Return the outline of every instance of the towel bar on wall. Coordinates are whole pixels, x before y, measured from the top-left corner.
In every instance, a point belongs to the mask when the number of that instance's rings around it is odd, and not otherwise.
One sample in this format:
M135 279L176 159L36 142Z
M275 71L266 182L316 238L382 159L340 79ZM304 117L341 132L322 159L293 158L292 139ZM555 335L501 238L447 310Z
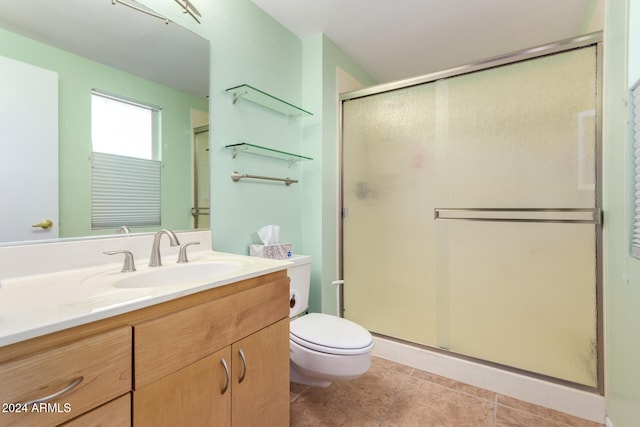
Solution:
M288 186L293 183L298 183L298 181L287 177L285 178L279 178L262 176L245 174L234 171L231 175L232 181L237 182L244 178L259 179L264 180L279 181L284 182L286 186Z

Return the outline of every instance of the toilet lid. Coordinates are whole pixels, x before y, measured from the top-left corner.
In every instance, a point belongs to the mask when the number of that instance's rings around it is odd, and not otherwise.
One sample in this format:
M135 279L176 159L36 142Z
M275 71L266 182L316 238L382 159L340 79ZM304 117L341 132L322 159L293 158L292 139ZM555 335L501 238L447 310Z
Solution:
M357 354L369 351L373 344L373 340L371 334L363 327L349 320L335 316L318 313L312 313L293 320L290 325L290 335L291 339L300 345L314 350L337 354Z

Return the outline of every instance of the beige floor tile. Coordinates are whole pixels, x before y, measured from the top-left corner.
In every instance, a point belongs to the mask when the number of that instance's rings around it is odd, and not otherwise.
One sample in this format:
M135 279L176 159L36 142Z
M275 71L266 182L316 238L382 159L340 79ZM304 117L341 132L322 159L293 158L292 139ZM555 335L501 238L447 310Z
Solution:
M323 426L439 427L602 427L602 425L475 387L379 358L372 358L372 368L362 377L352 381L332 384L329 388L311 387L292 383L290 388L291 402L291 427Z
M540 427L565 427L568 425L552 420L533 414L516 409L498 405L496 412L496 420L495 427L533 427L531 426Z
M428 372L416 369L412 374L413 377L425 380L431 382L466 393L494 402L497 394L491 391L467 384L461 383L451 379Z
M327 400L315 395L307 393L304 393L291 403L290 418L290 427L377 427L380 422L360 412Z
M358 379L345 382L336 382L325 388L311 387L308 392L313 395L348 407L355 408L377 420L382 420L401 388L408 380L413 368L380 358L373 358L371 367L367 373Z
M390 409L383 425L403 426L472 427L493 427L494 402L464 393L427 381L412 377Z
M499 405L516 409L532 414L536 415L545 419L552 420L557 422L564 426L577 427L599 427L604 425L580 418L564 413L523 401L504 395L498 394L497 401Z

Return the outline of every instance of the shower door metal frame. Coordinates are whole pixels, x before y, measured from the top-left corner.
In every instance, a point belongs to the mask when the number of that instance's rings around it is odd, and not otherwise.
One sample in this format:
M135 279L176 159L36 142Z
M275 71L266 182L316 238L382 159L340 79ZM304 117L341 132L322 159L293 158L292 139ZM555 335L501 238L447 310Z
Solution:
M603 282L603 245L602 230L603 226L602 197L602 105L603 33L600 31L506 54L484 60L413 78L377 85L339 95L339 177L338 181L339 215L338 228L339 242L338 253L340 277L344 277L344 218L348 215L344 203L343 186L344 182L343 107L344 102L351 100L434 82L438 80L476 72L585 47L592 46L596 47L596 106L595 165L596 169L595 204L593 220L588 222L595 225L596 281L596 328L597 350L597 387L593 388L513 367L500 365L500 368L516 372L523 372L530 376L540 378L551 382L569 385L575 388L597 391L600 395L604 395L604 367ZM471 360L488 365L497 365L492 362L428 346L424 346L429 348L458 358ZM340 297L339 317L344 317L344 290L340 288Z
M210 206L200 206L199 189L198 182L199 170L197 152L197 144L196 139L198 135L209 132L209 125L207 124L193 129L192 136L192 160L193 174L192 178L193 182L193 206L191 209L192 220L194 229L200 228L199 225L200 215L205 215L209 216L209 222L210 220ZM207 148L206 151L209 152L210 148ZM210 228L210 225L206 228Z

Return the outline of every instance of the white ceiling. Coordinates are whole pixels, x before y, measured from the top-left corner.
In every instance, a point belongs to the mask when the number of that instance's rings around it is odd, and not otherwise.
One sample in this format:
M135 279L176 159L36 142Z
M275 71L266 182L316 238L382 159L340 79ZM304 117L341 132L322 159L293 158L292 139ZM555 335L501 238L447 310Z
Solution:
M603 29L604 0L252 0L301 39L323 33L380 83L410 78ZM208 92L208 42L176 24L165 25L162 21L110 1L65 0L63 4L50 0L3 1L0 10L0 26L10 30L190 93L202 96Z
M379 83L402 80L557 41L596 31L603 30L604 0L252 0L261 8L288 29L302 39L322 32L347 55L362 67Z

